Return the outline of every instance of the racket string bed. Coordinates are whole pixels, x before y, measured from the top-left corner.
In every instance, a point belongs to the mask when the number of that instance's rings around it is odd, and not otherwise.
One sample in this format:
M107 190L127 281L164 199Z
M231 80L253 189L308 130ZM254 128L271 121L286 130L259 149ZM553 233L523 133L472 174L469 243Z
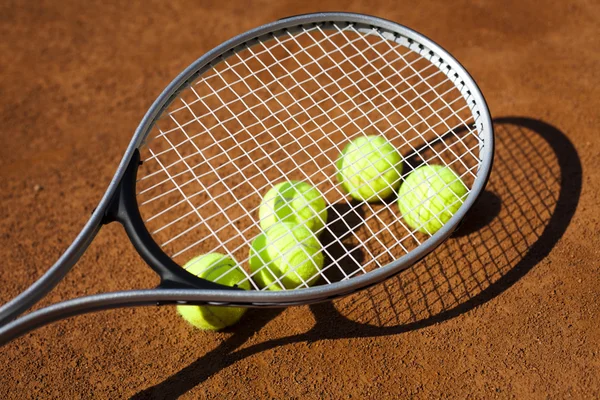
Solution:
M260 233L258 210L263 195L278 182L291 179L309 182L320 190L330 205L349 203L349 197L335 180L335 162L345 144L360 136L375 134L384 136L399 149L404 163L417 156L423 164L441 164L453 167L469 188L477 176L481 143L469 103L469 93L464 94L443 70L418 53L425 48L411 49L409 40L372 28L332 23L273 33L213 62L212 69L187 86L163 113L145 147L144 173L138 172L138 201L149 230L169 255L182 264L197 253L221 252L230 255L242 265L247 264L250 242ZM329 262L319 273L323 283L331 283L327 273L329 268L337 268L344 279L384 266L422 244L426 237L404 223L394 202L352 203L346 213L340 215L334 206L328 208L333 215L323 229L332 240L322 246ZM340 222L347 231L341 241L331 227ZM345 221L348 214L361 215L365 215L352 227ZM352 259L351 271L346 270L339 260ZM348 249L342 254L333 254L329 249L337 246ZM366 253L362 263L353 256L354 250ZM461 130L449 141L443 135ZM405 167L402 180L413 170Z

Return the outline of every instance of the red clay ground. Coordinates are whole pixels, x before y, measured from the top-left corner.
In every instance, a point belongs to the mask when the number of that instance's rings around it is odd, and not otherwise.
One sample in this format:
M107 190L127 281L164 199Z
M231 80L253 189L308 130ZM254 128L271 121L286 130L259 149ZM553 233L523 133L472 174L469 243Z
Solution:
M145 308L118 310L77 317L38 330L2 348L0 355L0 398L175 398L434 398L600 398L600 296L600 218L598 214L600 146L599 132L600 6L597 1L514 2L345 2L322 1L144 3L134 5L69 2L3 2L0 6L0 252L0 302L6 302L38 278L75 237L105 189L134 129L150 104L171 79L198 56L228 38L257 25L288 15L323 10L342 10L369 13L400 22L426 34L454 54L477 80L496 119L497 146L496 163L487 191L461 232L421 263L381 286L333 303L282 310L252 310L232 331L214 334L195 331L180 320L173 308ZM158 281L137 256L119 225L105 227L78 265L42 304L103 291L153 286Z

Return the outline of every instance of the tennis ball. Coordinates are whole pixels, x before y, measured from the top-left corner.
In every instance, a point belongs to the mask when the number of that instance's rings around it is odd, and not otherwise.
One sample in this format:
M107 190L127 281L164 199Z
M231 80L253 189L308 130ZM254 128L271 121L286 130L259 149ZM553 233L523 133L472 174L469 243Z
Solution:
M336 165L338 170L337 179L345 190L356 200L371 202L383 200L395 192L400 184L400 178L403 168L401 155L383 136L363 136L354 140L347 145L338 158Z
M424 233L433 234L439 230L457 211L463 203L468 193L468 189L455 172L448 167L437 165L426 165L418 168L409 175L401 185L398 195L398 205L403 218L410 227Z
M195 257L183 266L187 271L201 278L220 284L232 287L236 286L246 290L250 290L250 283L246 275L232 258L219 253L212 253ZM246 310L245 308L233 307L204 306L188 305L178 305L177 310L182 317L192 325L200 329L217 331L226 327L234 324L242 317Z
M260 288L268 288L272 290L294 289L304 285L305 282L309 287L318 280L318 274L324 263L324 258L321 245L312 232L304 226L286 222L280 222L273 225L265 232L259 235L251 244L249 263L253 279Z
M327 219L327 205L325 200L321 194L315 187L308 183L300 181L287 181L278 184L271 188L265 195L259 209L260 226L265 231L277 222L289 222L302 225L316 233L320 233Z
M281 272L272 265L270 257L267 251L267 238L265 233L262 233L256 237L251 244L249 258L249 264L252 278L259 288L269 287L270 290L281 290L285 288L280 283L274 283L276 280L276 276L281 276Z

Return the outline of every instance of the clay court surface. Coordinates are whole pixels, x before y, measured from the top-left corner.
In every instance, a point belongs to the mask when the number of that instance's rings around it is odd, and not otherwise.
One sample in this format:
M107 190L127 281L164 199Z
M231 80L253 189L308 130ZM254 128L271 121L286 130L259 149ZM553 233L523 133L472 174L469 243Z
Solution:
M71 318L37 330L0 349L0 398L299 398L600 398L600 172L600 101L597 94L600 81L600 4L594 1L488 2L279 1L251 2L142 2L136 5L69 2L2 2L0 12L0 302L5 302L26 288L52 264L76 236L104 192L137 124L158 94L187 65L222 41L256 26L292 14L334 10L360 12L391 19L423 33L451 52L471 72L489 103L496 133L495 163L488 186L459 232L422 262L383 284L331 303L285 309L250 310L238 325L222 333L200 333L183 322L172 307L121 309ZM70 275L38 306L93 293L155 286L159 281L138 257L120 225L106 225Z

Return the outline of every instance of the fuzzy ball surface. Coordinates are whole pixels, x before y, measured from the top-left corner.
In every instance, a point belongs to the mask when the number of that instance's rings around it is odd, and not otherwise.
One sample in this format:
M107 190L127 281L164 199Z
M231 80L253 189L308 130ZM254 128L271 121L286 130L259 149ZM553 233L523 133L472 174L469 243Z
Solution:
M327 220L327 205L325 200L321 193L312 185L306 182L300 181L286 181L278 184L271 188L265 195L259 209L260 226L265 231L278 222L288 222L302 225L316 233L320 233Z
M462 205L468 193L468 189L456 173L451 168L439 165L424 165L411 172L401 185L398 195L398 203L401 214L404 220L411 228L430 235L434 234L446 224Z
M294 289L313 285L319 278L318 272L323 268L324 260L321 244L310 230L303 226L285 222L280 222L273 225L265 232L259 235L253 242L251 246L249 263L253 279L260 288L266 288L274 290Z
M238 287L246 290L250 290L250 283L246 275L241 268L231 257L218 253L212 253L195 257L183 266L187 271L199 277L213 282L232 287ZM217 331L234 324L242 317L246 310L245 308L235 307L203 306L191 305L178 305L177 308L179 314L190 324L200 329Z
M347 145L338 158L336 164L338 172L337 178L341 185L350 196L357 200L371 202L381 201L390 196L398 189L403 168L402 159L399 153L384 136L363 136L354 140Z

